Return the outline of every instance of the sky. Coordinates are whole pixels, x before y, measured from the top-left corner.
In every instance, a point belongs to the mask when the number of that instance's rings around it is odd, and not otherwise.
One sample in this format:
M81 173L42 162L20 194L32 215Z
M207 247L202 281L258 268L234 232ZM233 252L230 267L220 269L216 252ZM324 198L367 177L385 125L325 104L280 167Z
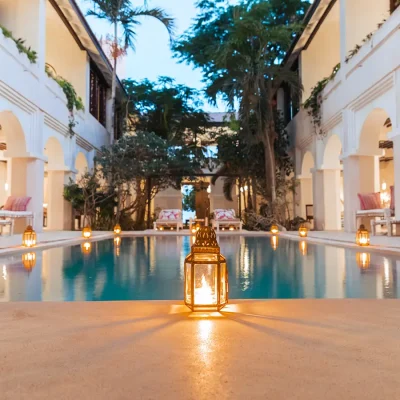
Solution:
M156 80L158 76L168 76L174 78L177 83L183 84L198 89L203 89L201 70L194 70L192 66L178 63L173 57L172 51L170 49L169 37L165 28L161 23L151 18L142 19L142 24L137 30L136 52L129 50L126 57L118 71L121 79L128 78L139 80L146 78L152 80ZM181 34L189 28L197 11L195 5L196 0L148 0L149 7L161 7L176 19L177 36ZM113 33L111 27L107 22L91 17L87 18L92 29L98 37ZM207 111L225 111L225 107L222 103L214 107L205 102L204 109ZM77 0L84 13L90 3L86 0ZM132 0L134 5L136 1L138 6L144 3L140 0Z

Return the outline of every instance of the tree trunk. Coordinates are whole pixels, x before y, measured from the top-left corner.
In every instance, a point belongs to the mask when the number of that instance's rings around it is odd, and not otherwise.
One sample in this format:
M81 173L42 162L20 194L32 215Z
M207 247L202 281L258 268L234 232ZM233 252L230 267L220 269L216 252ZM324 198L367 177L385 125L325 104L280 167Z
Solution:
M113 61L113 70L112 79L111 102L111 125L110 123L111 131L111 143L113 143L115 139L115 117L116 95L117 73L117 59L118 37L118 27L117 22L114 25L114 38Z
M274 151L271 145L268 133L265 134L264 147L265 173L265 177L267 188L268 194L267 199L273 202L277 201L276 200L276 179L275 166Z

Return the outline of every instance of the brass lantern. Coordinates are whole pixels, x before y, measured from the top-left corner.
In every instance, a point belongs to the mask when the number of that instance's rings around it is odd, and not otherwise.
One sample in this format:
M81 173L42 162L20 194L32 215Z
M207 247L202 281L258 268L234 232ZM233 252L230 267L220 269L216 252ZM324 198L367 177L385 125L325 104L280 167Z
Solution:
M307 237L308 233L308 229L303 225L299 228L299 236L302 237Z
M369 268L370 264L371 257L369 253L368 253L362 252L364 253L357 253L356 255L356 259L358 267L362 270L365 270Z
M119 235L122 231L120 224L116 224L114 228L114 234Z
M274 225L271 226L270 230L271 234L276 235L279 233L279 228L278 226L274 224Z
M86 242L81 245L81 249L84 254L90 254L91 252L91 244L90 242Z
M191 249L191 253L185 258L185 264L184 303L193 311L220 311L228 302L228 274L226 260L224 256L220 254L220 248L217 241L215 231L209 227L201 227L196 234L196 240Z
M23 234L23 238L22 243L24 247L34 247L36 244L36 233L33 229L31 225L28 225Z
M22 257L22 262L26 270L31 271L34 267L36 264L36 254L33 252L28 252L30 253L23 254Z
M370 236L368 231L366 230L364 225L360 225L360 227L357 232L356 235L356 244L358 244L360 246L368 246L370 243Z
M92 233L91 227L87 226L83 228L82 232L82 236L87 239L89 239L91 237Z
M279 242L279 237L274 235L272 235L270 240L272 249L275 251L277 250Z

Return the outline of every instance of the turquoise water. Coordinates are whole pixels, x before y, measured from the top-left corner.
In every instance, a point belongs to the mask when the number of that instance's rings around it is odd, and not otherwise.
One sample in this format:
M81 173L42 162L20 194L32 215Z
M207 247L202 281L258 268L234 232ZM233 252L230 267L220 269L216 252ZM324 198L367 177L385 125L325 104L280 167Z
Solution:
M36 251L36 265L30 270L25 268L20 254L0 259L0 301L97 301L120 300L178 300L183 298L183 260L190 250L191 238L177 236L124 238L118 253L112 240L93 242L90 254L82 254L81 245ZM228 260L230 290L229 295L230 299L306 298L400 298L400 258L373 253L358 257L356 250L328 246L308 244L307 249L299 247L299 242L287 240L280 238L276 250L271 247L270 237L219 237L222 252ZM368 260L369 267L360 267L356 257Z

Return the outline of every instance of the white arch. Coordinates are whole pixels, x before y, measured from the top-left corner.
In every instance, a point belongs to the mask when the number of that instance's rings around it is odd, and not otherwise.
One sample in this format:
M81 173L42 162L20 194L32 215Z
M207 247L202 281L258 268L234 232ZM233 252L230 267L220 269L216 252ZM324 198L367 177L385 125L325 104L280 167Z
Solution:
M27 152L26 144L25 135L21 124L18 118L10 111L2 111L0 114L0 137L5 141L7 148L7 152L10 157L14 155L22 155Z
M58 139L52 136L53 137L49 137L45 145L44 152L48 159L48 170L65 170L65 156L63 148L61 144Z
M78 153L75 160L75 168L77 171L76 178L76 182L77 180L78 182L82 175L89 171L89 167L88 162L86 157L83 152L78 152Z
M358 153L361 155L379 155L379 139L387 139L384 137L382 137L382 133L387 133L387 129L385 127L385 122L390 116L386 110L382 108L376 108L369 113L364 122L361 129L358 140Z
M330 136L325 146L324 153L323 163L323 167L327 169L340 169L340 155L342 151L342 144L340 139L338 135L334 134L334 135Z
M302 164L301 176L305 178L310 178L312 177L312 173L311 171L314 167L315 165L314 158L311 152L309 151L308 151L304 154Z

